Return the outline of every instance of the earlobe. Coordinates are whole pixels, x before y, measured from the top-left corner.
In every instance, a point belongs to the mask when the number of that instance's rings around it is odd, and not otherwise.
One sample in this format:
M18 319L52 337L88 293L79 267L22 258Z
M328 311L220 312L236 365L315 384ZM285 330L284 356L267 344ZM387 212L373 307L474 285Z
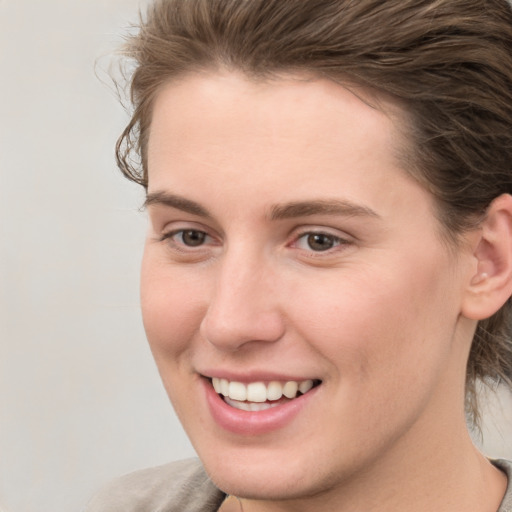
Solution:
M471 277L464 298L462 313L465 317L475 320L482 320L491 316L499 310L512 294L512 195L504 194L494 200L489 207L485 218L479 226L479 234L474 251L474 256L477 261L476 270Z

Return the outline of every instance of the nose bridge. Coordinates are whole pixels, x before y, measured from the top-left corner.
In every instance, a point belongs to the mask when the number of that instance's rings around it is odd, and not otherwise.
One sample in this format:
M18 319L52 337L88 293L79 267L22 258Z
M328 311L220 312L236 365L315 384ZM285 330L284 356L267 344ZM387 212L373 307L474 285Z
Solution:
M273 279L269 261L262 253L242 247L238 247L227 251L223 258L218 262L219 266L207 311L201 326L203 336L211 343L224 350L234 350L251 341L259 341L270 342L275 341L282 336L283 324L277 303L277 298L274 292L275 283Z

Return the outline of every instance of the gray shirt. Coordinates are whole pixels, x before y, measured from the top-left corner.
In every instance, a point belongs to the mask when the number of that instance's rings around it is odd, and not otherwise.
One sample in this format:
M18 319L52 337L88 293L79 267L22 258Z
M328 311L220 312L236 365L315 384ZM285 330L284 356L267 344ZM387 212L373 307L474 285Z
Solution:
M93 499L86 508L84 512L213 512L217 511L225 497L224 493L213 485L198 459L189 459L157 467L138 471L125 476L118 479L108 486ZM508 485L505 497L498 512L512 512L512 462L496 459L493 463L508 475Z

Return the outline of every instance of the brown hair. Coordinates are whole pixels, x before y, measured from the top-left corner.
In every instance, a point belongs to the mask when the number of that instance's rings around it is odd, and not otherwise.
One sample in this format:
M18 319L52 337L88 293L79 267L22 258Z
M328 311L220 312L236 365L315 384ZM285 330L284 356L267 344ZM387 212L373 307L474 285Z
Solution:
M119 167L128 178L147 188L147 167L146 150L154 98L162 84L191 71L225 68L238 70L253 78L262 78L285 72L306 72L338 81L355 83L393 96L401 103L410 121L407 136L410 146L406 159L409 171L429 189L436 198L441 221L452 240L484 215L491 201L502 193L512 193L512 11L506 0L291 0L157 0L150 8L137 33L127 39L125 54L136 62L131 82L132 119L118 140L116 152ZM476 381L509 383L512 376L511 299L492 317L479 323L474 337L467 369L466 389L467 411L477 420Z

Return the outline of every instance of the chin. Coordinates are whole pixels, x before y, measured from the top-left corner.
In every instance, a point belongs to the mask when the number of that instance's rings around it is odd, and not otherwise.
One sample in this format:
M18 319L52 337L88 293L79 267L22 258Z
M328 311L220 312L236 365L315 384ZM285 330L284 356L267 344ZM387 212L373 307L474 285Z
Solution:
M207 471L215 485L224 492L246 499L265 500L287 500L301 498L308 494L312 493L312 484L304 475L300 476L282 467L278 461L258 470L250 465L235 465L228 467L223 464L216 464L211 470L206 466ZM308 487L304 488L304 482L308 482Z
M210 477L217 487L226 493L247 499L266 500L286 500L303 499L325 493L339 484L341 475L345 472L334 468L321 467L313 461L319 460L317 455L299 457L283 451L279 453L266 449L251 447L234 451L226 450L221 457L217 453L199 454L205 468Z

